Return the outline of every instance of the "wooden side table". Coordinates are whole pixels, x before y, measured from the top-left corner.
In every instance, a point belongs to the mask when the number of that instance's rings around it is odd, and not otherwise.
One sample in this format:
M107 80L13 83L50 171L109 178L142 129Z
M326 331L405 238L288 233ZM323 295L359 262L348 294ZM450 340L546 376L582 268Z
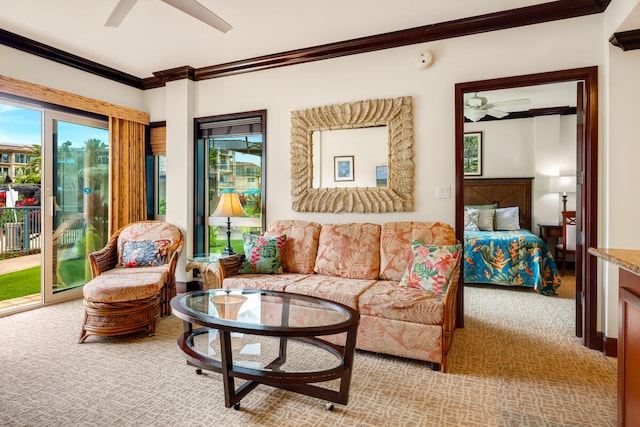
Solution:
M540 231L540 236L547 244L551 250L555 259L555 245L558 239L562 237L562 225L558 224L538 224Z
M197 254L191 257L187 257L186 271L188 272L194 269L198 270L202 279L202 290L214 289L215 288L220 288L220 284L218 278L218 272L219 268L218 261L222 254L214 254L211 253L207 254Z

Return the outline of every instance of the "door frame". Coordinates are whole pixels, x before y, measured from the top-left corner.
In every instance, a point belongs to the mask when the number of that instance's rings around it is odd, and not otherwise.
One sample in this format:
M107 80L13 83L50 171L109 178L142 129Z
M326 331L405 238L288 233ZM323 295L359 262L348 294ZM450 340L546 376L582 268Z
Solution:
M583 81L585 87L584 110L584 145L578 146L577 171L583 170L582 186L578 185L580 192L578 200L582 200L581 205L575 208L581 212L583 237L580 252L576 257L576 268L580 268L583 280L582 286L576 283L576 306L582 305L582 325L576 317L576 326L577 336L581 330L583 344L589 348L603 350L602 334L597 331L597 308L598 304L597 271L597 260L587 254L588 247L597 247L598 221L598 67L588 67L516 76L460 83L455 84L455 136L456 182L456 234L459 241L463 242L464 226L464 172L463 165L464 107L464 93L485 91L572 81ZM464 294L463 269L460 271L460 281L463 285L458 287L456 306L456 327L464 327Z

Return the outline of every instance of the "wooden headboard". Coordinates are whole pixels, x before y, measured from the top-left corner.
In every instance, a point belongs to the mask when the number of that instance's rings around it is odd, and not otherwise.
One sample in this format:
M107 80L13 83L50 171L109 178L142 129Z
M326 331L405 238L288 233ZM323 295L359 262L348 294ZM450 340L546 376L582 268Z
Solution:
M464 205L484 205L497 203L499 207L519 207L520 219L520 227L529 230L533 230L532 223L532 184L533 178L464 178Z

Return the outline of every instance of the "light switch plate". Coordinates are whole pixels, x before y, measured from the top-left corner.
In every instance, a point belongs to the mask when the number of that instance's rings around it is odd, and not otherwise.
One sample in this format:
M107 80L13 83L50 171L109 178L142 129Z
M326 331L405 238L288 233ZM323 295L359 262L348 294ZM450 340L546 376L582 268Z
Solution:
M449 185L444 185L442 186L436 186L436 198L446 199L451 198L451 186Z

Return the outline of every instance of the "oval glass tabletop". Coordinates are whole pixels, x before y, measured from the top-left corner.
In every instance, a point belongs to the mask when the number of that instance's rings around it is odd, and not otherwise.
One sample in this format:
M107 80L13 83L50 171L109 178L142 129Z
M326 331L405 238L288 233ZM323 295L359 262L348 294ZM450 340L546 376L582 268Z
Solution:
M291 332L290 336L303 335L312 335L317 332L335 333L335 329L340 329L354 324L359 318L358 313L349 307L324 299L296 294L272 291L239 289L212 289L210 290L193 292L175 297L171 303L175 315L184 320L215 328L228 326L236 330L268 334L268 332Z

